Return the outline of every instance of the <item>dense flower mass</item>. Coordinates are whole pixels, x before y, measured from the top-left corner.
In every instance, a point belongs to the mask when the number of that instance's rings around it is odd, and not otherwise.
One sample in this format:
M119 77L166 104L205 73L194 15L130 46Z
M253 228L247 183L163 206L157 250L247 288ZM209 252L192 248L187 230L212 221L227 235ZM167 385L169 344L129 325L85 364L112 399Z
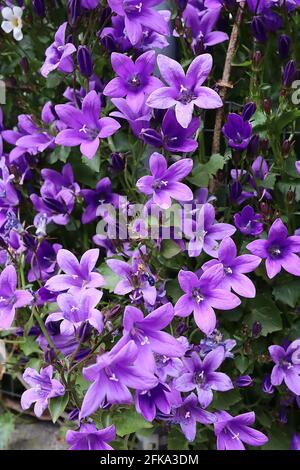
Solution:
M300 200L299 79L300 1L177 0L169 3L158 0L63 0L59 2L9 0L1 2L0 57L0 370L1 396L6 394L6 383L17 381L22 411L41 417L44 412L62 424L69 450L104 450L146 447L152 438L170 449L244 450L254 448L300 450Z

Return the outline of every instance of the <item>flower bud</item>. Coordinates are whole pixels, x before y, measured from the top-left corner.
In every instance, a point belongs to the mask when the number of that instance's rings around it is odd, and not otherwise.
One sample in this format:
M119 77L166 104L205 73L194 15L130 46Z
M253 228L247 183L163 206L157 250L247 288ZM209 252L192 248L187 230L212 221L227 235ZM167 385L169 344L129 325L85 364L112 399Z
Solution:
M124 155L118 152L115 152L110 155L111 162L110 167L115 173L119 173L123 171L125 168L125 162Z
M81 1L79 0L68 0L68 5L70 16L70 23L73 24L75 23L77 19L80 15L81 11Z
M92 327L89 322L85 321L80 326L77 333L77 336L80 343L84 343L90 336L92 331Z
M282 148L282 154L285 156L287 156L290 152L293 146L293 141L289 140L290 139L286 139L283 141Z
M270 114L270 113L272 109L272 103L271 99L264 99L263 102L262 106L264 111L265 111L266 114Z
M246 104L243 109L242 116L244 120L245 121L249 121L254 114L255 114L256 110L256 105L254 102L250 102Z
M33 6L36 13L36 14L42 18L45 16L45 5L44 0L33 0Z
M291 87L292 83L293 83L297 76L297 68L296 64L294 60L290 60L286 65L283 72L282 78L282 82L283 86L288 88Z
M269 149L269 140L267 139L262 139L260 142L260 147L262 151L263 152L267 152Z
M252 58L252 62L254 66L254 67L258 67L261 63L263 58L263 56L261 52L261 51L257 50L259 51L255 51L255 53L254 53Z
M289 55L291 43L289 36L285 35L281 35L278 40L278 49L280 58L283 60L287 59Z
M54 362L56 358L56 354L54 350L52 348L48 348L45 353L44 356L46 362L50 364Z
M267 394L273 394L275 390L274 386L271 384L270 375L266 375L263 381L262 387L262 391Z
M68 418L68 420L71 421L77 421L79 419L79 415L80 411L79 409L74 409L69 413Z
M29 63L27 57L22 57L21 61L20 62L21 67L24 73L24 74L28 74L29 70Z
M86 46L79 46L77 54L77 59L79 67L80 72L84 77L89 78L93 73L93 63L90 51Z
M262 17L260 16L255 16L252 21L251 28L252 28L252 32L256 40L260 42L266 42L267 38L267 33L264 21Z
M249 144L247 149L247 153L248 157L254 157L257 155L260 143L260 140L259 135L255 135L253 136L252 136Z
M258 321L257 321L253 323L252 330L252 335L253 337L257 337L260 336L260 335L262 331L262 326L260 322Z
M236 379L235 384L237 387L241 388L245 388L252 385L253 383L253 379L248 375L244 375L246 376L241 376Z

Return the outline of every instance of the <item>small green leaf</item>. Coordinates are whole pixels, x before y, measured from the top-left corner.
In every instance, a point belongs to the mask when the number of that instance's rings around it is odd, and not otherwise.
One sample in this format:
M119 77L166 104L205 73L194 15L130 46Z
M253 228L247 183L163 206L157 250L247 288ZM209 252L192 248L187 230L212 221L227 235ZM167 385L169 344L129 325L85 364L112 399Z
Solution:
M133 433L145 428L152 428L152 424L144 419L142 416L137 413L134 409L130 408L131 409L124 409L119 412L114 414L112 418L114 424L115 424L118 436L123 437L126 435Z
M183 434L180 430L176 428L172 428L169 434L168 435L168 439L167 444L168 450L187 450L189 449L188 442L184 435Z
M172 240L163 240L162 244L161 253L166 259L170 259L172 258L181 252L181 249L177 243Z
M276 300L281 302L293 308L296 306L300 298L300 281L299 279L295 279L282 285L276 286L273 290L273 294Z
M113 272L106 263L102 263L99 268L99 272L102 274L105 279L105 283L103 287L105 289L109 290L109 292L113 292L116 286L121 279L118 275Z
M49 409L52 419L53 423L55 423L60 416L61 416L65 409L67 405L69 400L69 396L66 392L65 395L58 397L53 398L50 400Z
M34 353L40 353L40 348L34 337L30 336L25 339L24 343L21 344L21 348L23 352L26 356L28 356Z
M245 323L251 328L254 322L260 322L262 326L262 336L266 336L270 333L282 330L282 324L281 313L272 299L268 294L258 294L255 300L248 302L251 308L251 312L245 319Z

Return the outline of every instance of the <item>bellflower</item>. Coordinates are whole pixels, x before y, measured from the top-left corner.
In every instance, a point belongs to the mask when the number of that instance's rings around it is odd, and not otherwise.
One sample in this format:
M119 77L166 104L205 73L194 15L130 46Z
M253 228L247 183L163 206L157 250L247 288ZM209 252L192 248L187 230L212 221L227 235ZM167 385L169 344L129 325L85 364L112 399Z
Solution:
M253 282L244 274L254 271L258 267L262 260L258 256L250 255L245 255L237 256L237 251L236 246L232 239L228 237L222 240L218 252L218 260L211 260L205 263L202 267L204 271L215 265L220 263L224 272L224 276L219 286L222 289L228 290L232 289L238 295L249 298L254 298L256 294L256 290Z
M116 439L116 430L114 425L98 430L93 423L86 423L81 425L79 431L68 430L66 436L66 443L70 446L68 450L76 450L74 451L84 450L88 451L93 450L113 450L113 448L106 443Z
M52 378L53 376L53 366L49 366L41 369L39 373L34 369L30 368L26 369L23 375L24 380L31 388L27 390L22 394L21 401L21 405L22 409L29 409L32 404L35 403L34 410L37 417L40 417L47 408L49 404L49 400L52 398L64 395L65 389L63 385L57 380Z
M234 215L234 221L235 225L242 234L256 236L261 234L263 230L263 225L261 216L259 213L255 213L254 209L248 205L243 208L241 212Z
M94 271L99 255L99 249L92 249L85 252L81 258L80 263L74 255L74 254L67 250L62 249L58 251L57 258L57 263L59 267L65 274L55 275L46 282L45 287L51 291L56 292L60 292L71 289L92 288L102 287L105 281L102 275Z
M130 106L126 99L120 98L113 98L112 103L117 107L119 111L114 111L110 113L110 117L111 116L127 120L134 135L139 136L143 129L148 127L151 118L152 110L144 102L134 101Z
M2 8L1 12L3 19L1 26L2 30L6 33L13 33L13 36L16 41L20 41L23 39L22 26L22 21L23 9L18 6L13 6L12 8L6 6L6 7Z
M52 313L48 316L47 321L57 321L62 320L60 327L61 332L64 334L72 333L75 327L76 331L83 322L87 322L97 330L100 335L103 329L103 314L98 310L96 308L102 297L103 293L95 289L85 289L72 293L66 293L62 294L57 297L57 302L60 312Z
M86 380L93 382L86 393L82 405L80 416L81 419L90 415L106 403L113 404L129 404L133 401L129 388L140 390L150 389L156 386L158 381L152 373L148 369L146 363L142 369L136 367L136 361L138 354L138 347L131 341L120 349L116 350L117 345L109 352L97 357L97 363L88 367L83 369L83 375Z
M174 382L176 389L181 392L189 392L196 389L198 400L202 408L207 408L213 400L213 390L222 391L226 391L232 389L233 385L230 379L226 374L216 371L225 359L224 349L221 347L210 352L202 361L197 353L193 352L190 358L184 359L185 370L183 372Z
M175 306L175 314L182 317L188 317L193 311L195 321L199 328L206 334L211 334L216 325L216 318L214 308L222 310L230 310L235 308L241 303L239 298L227 290L223 289L219 287L223 277L223 270L220 265L216 265L205 271L200 278L192 272L180 270L178 280L181 288L184 292L184 296L180 297Z
M33 297L28 291L24 290L17 290L17 275L14 266L9 265L1 272L0 277L0 330L6 329L10 328L13 322L15 315L15 309L18 308L24 307L30 304L33 299Z
M28 279L30 283L38 279L42 281L47 280L54 272L56 268L56 260L58 251L63 247L59 244L51 244L46 240L42 240L38 245L34 244L32 248L28 253L26 259L27 262L31 267L28 274Z
M234 354L230 351L236 346L236 341L231 339L224 339L224 335L218 330L214 330L213 332L200 341L200 353L201 357L205 357L209 352L215 349L220 346L224 347L225 358L233 358Z
M55 35L55 39L52 45L46 49L46 58L44 63L41 69L41 74L46 78L49 74L51 72L56 69L64 73L70 73L74 70L74 65L73 60L71 56L76 51L76 47L71 43L65 43L66 30L69 23L65 22L59 28Z
M183 231L189 240L188 247L188 253L190 257L196 257L201 254L202 250L212 257L217 257L217 253L219 248L219 241L234 234L236 230L234 226L226 223L216 223L215 218L215 208L209 203L205 203L201 208L196 215L196 220L187 218L184 220Z
M253 446L262 446L268 442L268 438L261 432L256 430L251 427L255 421L255 413L253 412L246 413L233 417L228 413L224 411L216 412L217 420L214 426L215 433L217 437L217 450L245 450L244 443Z
M67 129L62 130L57 136L55 142L60 145L71 147L80 145L80 149L83 155L90 159L94 157L98 149L101 138L107 138L116 132L121 127L113 118L105 117L99 119L101 108L99 95L93 90L88 93L83 100L82 105L82 109L80 110L69 104L62 105L58 105L54 108L62 123L66 125Z
M264 240L256 240L247 245L247 249L256 255L266 260L266 268L267 274L270 279L274 278L281 270L282 268L289 273L300 277L300 259L297 255L300 251L300 236L295 235L289 237L287 228L280 219L276 219L272 225L269 231L268 239Z
M96 219L99 214L99 207L101 210L101 206L107 204L112 204L116 207L118 205L119 197L118 195L112 192L112 185L110 180L107 176L98 182L96 186L95 190L87 189L82 190L81 193L87 206L84 211L82 218L82 223L85 224L89 223Z
M170 405L167 394L170 392L170 388L166 385L160 382L157 386L150 390L136 391L135 398L135 405L137 412L141 414L146 420L152 422L155 418L157 413L160 412L166 414L170 413Z
M171 207L171 198L172 198L178 201L191 201L193 198L193 194L190 188L186 185L180 182L183 179L191 172L193 164L192 159L182 159L173 164L168 169L166 160L160 153L153 153L150 158L149 165L152 176L144 176L137 181L137 186L140 192L150 196L151 194L153 202L163 209L167 209Z
M152 93L147 100L147 104L151 107L158 109L167 109L175 106L176 119L182 127L187 128L191 122L194 106L205 109L214 109L224 106L220 97L214 90L202 85L207 78L212 68L212 56L209 54L204 54L195 58L189 67L186 75L179 63L172 59L159 54L157 60L161 75L169 86L160 88Z
M291 450L300 450L300 435L298 434L294 434L291 441Z
M289 390L290 390L297 395L300 395L300 363L299 359L300 347L300 340L294 340L285 350L282 346L273 345L269 347L269 352L274 363L276 364L273 369L271 375L271 383L275 386L279 386L284 381Z
M148 96L153 91L162 86L162 82L158 78L151 76L153 72L155 64L155 51L148 51L141 55L135 62L129 57L124 54L112 53L111 58L112 67L118 76L114 78L108 83L103 91L104 95L114 98L121 98L126 96L129 106L137 102L140 106L144 101L145 95Z
M233 149L241 151L246 149L250 142L252 134L252 127L249 121L243 119L243 117L234 113L228 115L226 124L223 127L223 135L227 138L228 144Z
M170 302L152 311L152 312L145 317L142 311L137 308L131 306L127 306L124 313L123 324L124 329L123 336L118 343L120 347L133 340L137 347L139 355L137 359L141 365L147 363L148 370L155 370L155 360L154 353L171 357L181 357L185 352L181 343L171 335L161 330L169 325L173 319L174 315L174 308Z
M200 127L200 122L199 118L193 118L191 122L187 128L184 128L177 122L174 110L170 108L165 114L162 123L160 133L150 128L142 129L141 133L143 140L147 143L156 147L163 147L166 151L171 153L176 152L193 152L197 149L198 145L197 141L192 138Z
M161 0L144 0L141 2L138 0L108 0L108 3L113 12L122 17L124 17L126 32L130 41L133 46L137 44L141 40L143 31L142 27L150 28L160 34L168 36L169 34L169 29L163 17L153 7L161 3Z

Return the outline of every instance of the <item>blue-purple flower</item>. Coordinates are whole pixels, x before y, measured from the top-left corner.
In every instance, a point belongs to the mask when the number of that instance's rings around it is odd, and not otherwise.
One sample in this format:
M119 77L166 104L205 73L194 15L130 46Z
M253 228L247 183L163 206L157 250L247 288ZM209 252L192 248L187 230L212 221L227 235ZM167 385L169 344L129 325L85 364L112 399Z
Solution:
M94 450L114 450L108 443L116 438L116 430L114 425L98 430L93 423L83 423L78 431L68 430L66 436L66 443L70 446L68 450L73 450L77 451L84 450L89 451Z

